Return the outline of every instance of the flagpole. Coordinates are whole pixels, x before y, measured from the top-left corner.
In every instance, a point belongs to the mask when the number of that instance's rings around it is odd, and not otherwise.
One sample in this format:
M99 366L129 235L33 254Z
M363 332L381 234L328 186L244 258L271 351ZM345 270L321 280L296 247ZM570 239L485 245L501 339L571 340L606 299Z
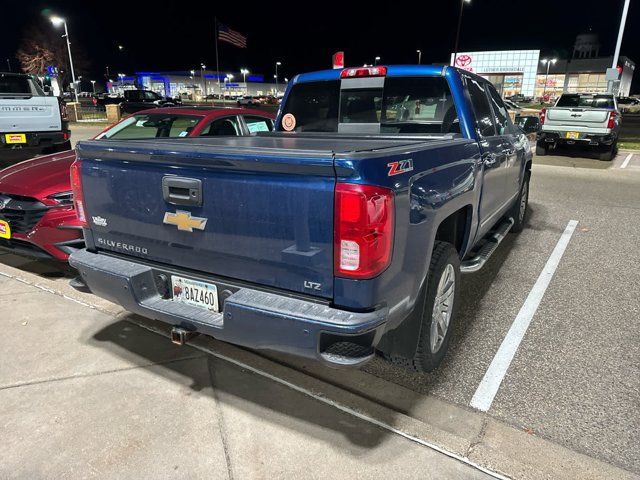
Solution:
M219 66L218 43L218 26L217 17L214 17L215 27L215 41L216 63L216 74L218 86L219 94L222 94L223 100L223 104L227 102L226 101L223 94L220 85L219 71L220 72ZM212 98L212 100L212 105L214 102Z

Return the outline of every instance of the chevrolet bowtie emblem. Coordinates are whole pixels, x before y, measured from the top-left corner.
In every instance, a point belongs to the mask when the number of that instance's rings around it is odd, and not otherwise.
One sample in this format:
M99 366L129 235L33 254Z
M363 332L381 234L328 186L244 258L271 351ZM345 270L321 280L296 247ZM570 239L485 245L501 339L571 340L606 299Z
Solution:
M193 232L193 229L204 230L207 222L207 218L196 217L192 217L190 212L177 210L176 213L166 212L164 218L163 223L165 224L177 226L179 231Z

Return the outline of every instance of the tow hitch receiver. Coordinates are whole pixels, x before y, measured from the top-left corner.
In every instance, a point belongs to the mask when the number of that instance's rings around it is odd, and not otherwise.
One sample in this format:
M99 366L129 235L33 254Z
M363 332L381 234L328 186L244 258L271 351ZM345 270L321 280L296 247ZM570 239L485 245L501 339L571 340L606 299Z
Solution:
M198 332L191 331L178 327L173 327L171 331L171 339L172 343L182 346L190 339L198 335Z

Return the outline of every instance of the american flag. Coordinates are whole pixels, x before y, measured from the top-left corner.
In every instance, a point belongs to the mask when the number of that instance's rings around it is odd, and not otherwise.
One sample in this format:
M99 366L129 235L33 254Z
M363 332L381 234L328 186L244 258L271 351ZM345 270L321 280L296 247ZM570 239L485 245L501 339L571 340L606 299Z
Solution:
M247 37L235 31L220 23L218 23L218 39L229 43L237 47L242 48L247 48Z

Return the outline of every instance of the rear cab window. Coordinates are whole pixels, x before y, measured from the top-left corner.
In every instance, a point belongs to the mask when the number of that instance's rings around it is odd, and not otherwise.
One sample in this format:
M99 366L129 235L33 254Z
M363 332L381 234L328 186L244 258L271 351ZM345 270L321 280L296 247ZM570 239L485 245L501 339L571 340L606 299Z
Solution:
M386 77L381 87L367 88L340 88L340 80L335 80L299 83L293 86L283 108L283 116L289 113L295 117L295 132L338 132L340 124L344 125L355 124L366 125L379 124L379 132L385 134L458 134L460 130L456 108L446 78L439 76L417 76L413 77ZM279 129L285 130L280 124Z
M18 95L41 96L45 94L32 79L24 75L0 74L0 96Z
M575 94L562 94L555 106L557 107L582 108L615 109L614 99L612 95Z

